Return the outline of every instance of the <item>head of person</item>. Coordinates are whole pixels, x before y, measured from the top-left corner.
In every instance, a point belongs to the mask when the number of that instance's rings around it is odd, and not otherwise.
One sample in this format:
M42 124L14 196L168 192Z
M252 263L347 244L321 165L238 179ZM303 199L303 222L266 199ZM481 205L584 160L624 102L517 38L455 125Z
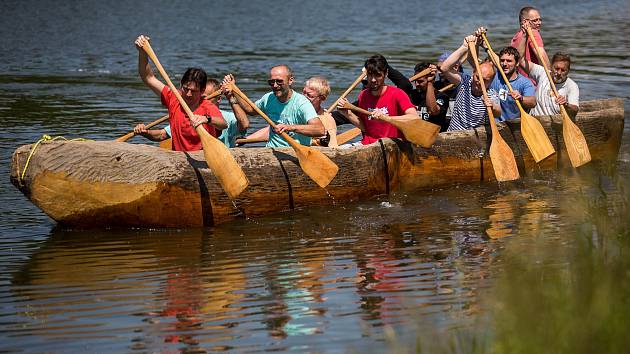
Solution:
M551 61L552 71L552 78L555 84L559 84L564 83L567 79L570 71L571 59L569 55L565 53L557 52L559 53L554 54Z
M426 91L430 76L432 79L432 76L428 75L426 75L419 78L414 81L415 87L417 90L422 91ZM414 66L414 75L419 73L428 68L429 68L430 64L431 63L425 62L420 62Z
M522 26L525 22L529 23L531 28L534 30L540 30L542 24L542 20L539 12L536 8L529 6L522 8L519 13L519 25Z
M291 86L294 80L294 76L292 71L289 66L284 64L275 66L270 69L268 83L271 88L274 95L282 101L288 98L291 91Z
M187 104L191 105L199 103L206 88L207 80L207 74L203 69L199 68L188 68L185 72L180 81L182 97Z
M492 62L488 61L483 61L479 66L480 71L483 78L486 90L489 88L496 73L495 68ZM473 72L471 90L473 95L477 97L481 96L483 93L479 80L476 68Z
M367 78L367 87L370 91L375 92L380 90L384 85L385 78L387 77L388 71L388 65L387 61L384 56L377 54L368 58L365 62L364 66L366 70Z
M204 98L208 97L213 93L221 88L221 84L217 79L213 78L208 78L207 81L206 88L203 95ZM209 101L218 106L220 102L221 98L220 94Z
M504 72L509 79L511 75L513 75L517 68L518 63L520 59L520 56L517 49L513 47L509 46L502 49L499 53L499 59L501 67Z
M321 104L325 101L330 93L330 86L327 79L322 76L314 76L307 80L304 87L302 92L305 97L311 102L316 110L318 110L321 108Z

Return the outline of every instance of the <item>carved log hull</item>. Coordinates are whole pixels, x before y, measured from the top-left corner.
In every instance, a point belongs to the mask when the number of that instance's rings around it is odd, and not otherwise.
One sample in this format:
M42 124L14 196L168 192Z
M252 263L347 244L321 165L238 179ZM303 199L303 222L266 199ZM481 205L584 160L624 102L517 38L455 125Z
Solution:
M101 227L191 227L210 226L242 217L252 217L316 205L335 205L394 191L409 191L455 184L495 180L488 152L491 130L481 127L474 130L440 134L433 147L426 149L399 140L385 139L375 144L347 149L318 148L340 167L339 173L325 190L319 187L303 173L291 148L236 148L231 151L249 179L251 184L235 201L230 200L206 165L202 152L185 153L169 151L150 146L106 141L94 142L50 142L41 144L33 155L22 180L18 176L22 173L32 145L21 146L13 155L11 180L31 201L61 225L84 228ZM586 138L594 161L615 162L620 148L624 122L623 100L619 99L582 102L577 123ZM561 116L545 116L540 119L557 153L536 164L520 134L518 121L499 125L501 135L514 151L521 176L571 166L562 139Z

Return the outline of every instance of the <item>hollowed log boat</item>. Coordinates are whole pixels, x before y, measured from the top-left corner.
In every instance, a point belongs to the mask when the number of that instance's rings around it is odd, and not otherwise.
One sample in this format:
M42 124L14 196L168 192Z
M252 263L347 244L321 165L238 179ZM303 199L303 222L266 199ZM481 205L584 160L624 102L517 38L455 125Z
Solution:
M83 228L106 227L194 227L211 226L239 218L252 217L316 205L335 205L398 191L413 191L449 185L494 180L492 165L487 153L491 139L490 129L480 127L473 130L441 133L432 148L424 148L396 139L383 139L371 145L340 149L317 147L340 167L339 172L325 190L319 187L301 170L292 148L235 148L230 150L250 181L249 187L234 200L230 200L205 162L202 152L177 152L164 150L154 146L106 141L79 142L57 141L40 144L23 171L33 145L20 146L13 154L11 174L12 183L37 206L62 226ZM616 161L621 143L624 123L623 99L616 98L582 102L576 122L586 138L594 163ZM562 118L558 116L538 116L557 152L537 164L529 152L520 132L518 120L498 124L501 136L513 149L522 178L541 171L571 167L562 138Z

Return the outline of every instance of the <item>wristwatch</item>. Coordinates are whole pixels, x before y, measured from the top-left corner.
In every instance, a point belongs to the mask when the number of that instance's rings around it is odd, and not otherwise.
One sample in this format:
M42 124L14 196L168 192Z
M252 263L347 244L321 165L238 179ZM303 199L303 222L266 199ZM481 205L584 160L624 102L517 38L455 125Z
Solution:
M238 100L235 98L230 98L229 101L230 104L238 104Z

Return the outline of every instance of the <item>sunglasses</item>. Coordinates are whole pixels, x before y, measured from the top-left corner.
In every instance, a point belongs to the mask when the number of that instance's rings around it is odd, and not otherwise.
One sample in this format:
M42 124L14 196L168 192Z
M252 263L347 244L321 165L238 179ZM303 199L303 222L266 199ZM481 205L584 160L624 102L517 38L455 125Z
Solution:
M267 82L269 86L274 86L274 84L278 84L276 85L281 86L284 82L284 80L280 79L268 79Z

